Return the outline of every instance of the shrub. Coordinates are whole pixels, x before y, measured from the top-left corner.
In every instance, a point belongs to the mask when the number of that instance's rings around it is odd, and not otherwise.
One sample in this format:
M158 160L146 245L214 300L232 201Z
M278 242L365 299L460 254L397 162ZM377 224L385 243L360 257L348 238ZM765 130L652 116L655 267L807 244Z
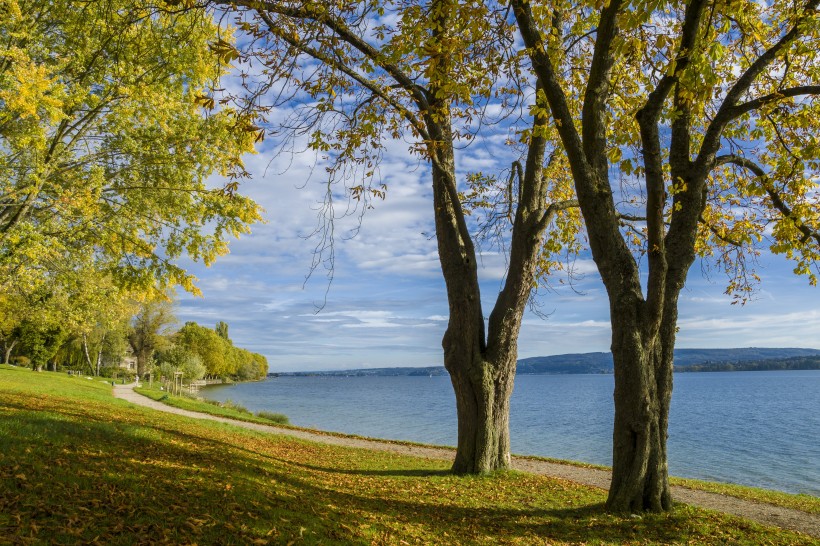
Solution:
M285 425L289 424L289 420L287 416L283 414L270 412L266 411L259 411L255 414L257 416L275 423Z
M234 410L241 413L252 414L249 410L240 404L236 403L229 399L228 399L220 404L221 407Z
M23 366L27 367L31 365L31 361L28 357L24 356L15 356L11 358L12 365L13 364L19 366Z

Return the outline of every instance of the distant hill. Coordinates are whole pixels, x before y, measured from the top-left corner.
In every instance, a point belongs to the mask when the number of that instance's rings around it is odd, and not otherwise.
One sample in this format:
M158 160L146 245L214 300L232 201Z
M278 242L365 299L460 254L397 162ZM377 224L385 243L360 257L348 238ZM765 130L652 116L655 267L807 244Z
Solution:
M820 369L820 350L793 348L735 348L731 349L675 349L675 371L732 371L774 369ZM592 374L613 372L613 362L611 353L607 352L558 355L522 359L518 361L517 374L558 374L575 373ZM790 362L794 365L810 365L812 356L814 360L814 367L787 368L785 361L797 358L808 358L806 362Z
M675 372L704 371L742 371L808 369L820 369L820 350L795 348L736 348L732 349L675 349ZM613 372L613 362L611 352L594 352L592 353L570 354L526 358L518 361L517 374L607 374ZM282 376L440 376L448 374L443 366L421 367L359 369L335 371L309 372L295 372L272 374Z

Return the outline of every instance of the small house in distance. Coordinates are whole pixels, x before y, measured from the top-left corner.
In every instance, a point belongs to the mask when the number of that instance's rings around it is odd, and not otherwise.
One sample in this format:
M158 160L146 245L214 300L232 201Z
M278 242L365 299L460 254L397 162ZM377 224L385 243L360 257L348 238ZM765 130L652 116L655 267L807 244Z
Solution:
M118 366L121 369L136 373L137 369L137 357L133 355L132 349L129 346L121 359Z

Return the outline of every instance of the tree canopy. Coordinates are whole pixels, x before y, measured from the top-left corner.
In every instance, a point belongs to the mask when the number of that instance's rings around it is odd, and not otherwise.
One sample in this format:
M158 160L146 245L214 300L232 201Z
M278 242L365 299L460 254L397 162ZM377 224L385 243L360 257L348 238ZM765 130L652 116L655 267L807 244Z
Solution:
M261 219L258 205L237 193L236 181L245 175L240 155L252 151L255 134L241 114L227 107L206 113L200 106L228 68L212 45L231 41L231 36L202 11L171 11L162 2L107 0L92 2L4 0L0 5L0 266L4 279L11 276L48 277L55 269L71 267L74 256L91 257L119 283L144 287L179 285L196 292L192 277L174 261L182 255L208 263L227 251L227 238L247 232L249 225ZM209 175L223 175L228 181L223 189L205 185Z
M203 11L173 10L164 2L108 0L90 2L5 0L0 1L0 300L0 335L8 358L16 344L35 339L34 332L61 331L67 339L39 335L48 351L17 346L43 358L56 356L65 340L68 361L80 355L91 373L99 373L105 351L118 360L126 323L134 312L133 301L152 300L174 284L198 294L193 278L179 263L182 256L208 264L227 251L228 239L249 231L250 225L262 219L260 207L237 191L245 173L241 155L252 151L256 135L246 116L226 105L217 111L206 100L230 68L217 46L232 42L232 35ZM153 350L149 346L140 356L142 368Z

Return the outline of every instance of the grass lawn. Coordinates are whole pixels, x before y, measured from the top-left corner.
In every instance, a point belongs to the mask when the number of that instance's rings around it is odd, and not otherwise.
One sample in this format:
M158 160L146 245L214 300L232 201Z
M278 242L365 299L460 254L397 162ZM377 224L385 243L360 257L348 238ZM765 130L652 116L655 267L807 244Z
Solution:
M567 482L517 473L503 473L481 477L449 476L446 463L385 453L308 443L285 437L259 434L218 423L208 423L139 408L112 397L110 383L0 365L0 544L473 544L816 544L810 537L680 505L672 514L635 517L610 515L603 511L604 492Z

